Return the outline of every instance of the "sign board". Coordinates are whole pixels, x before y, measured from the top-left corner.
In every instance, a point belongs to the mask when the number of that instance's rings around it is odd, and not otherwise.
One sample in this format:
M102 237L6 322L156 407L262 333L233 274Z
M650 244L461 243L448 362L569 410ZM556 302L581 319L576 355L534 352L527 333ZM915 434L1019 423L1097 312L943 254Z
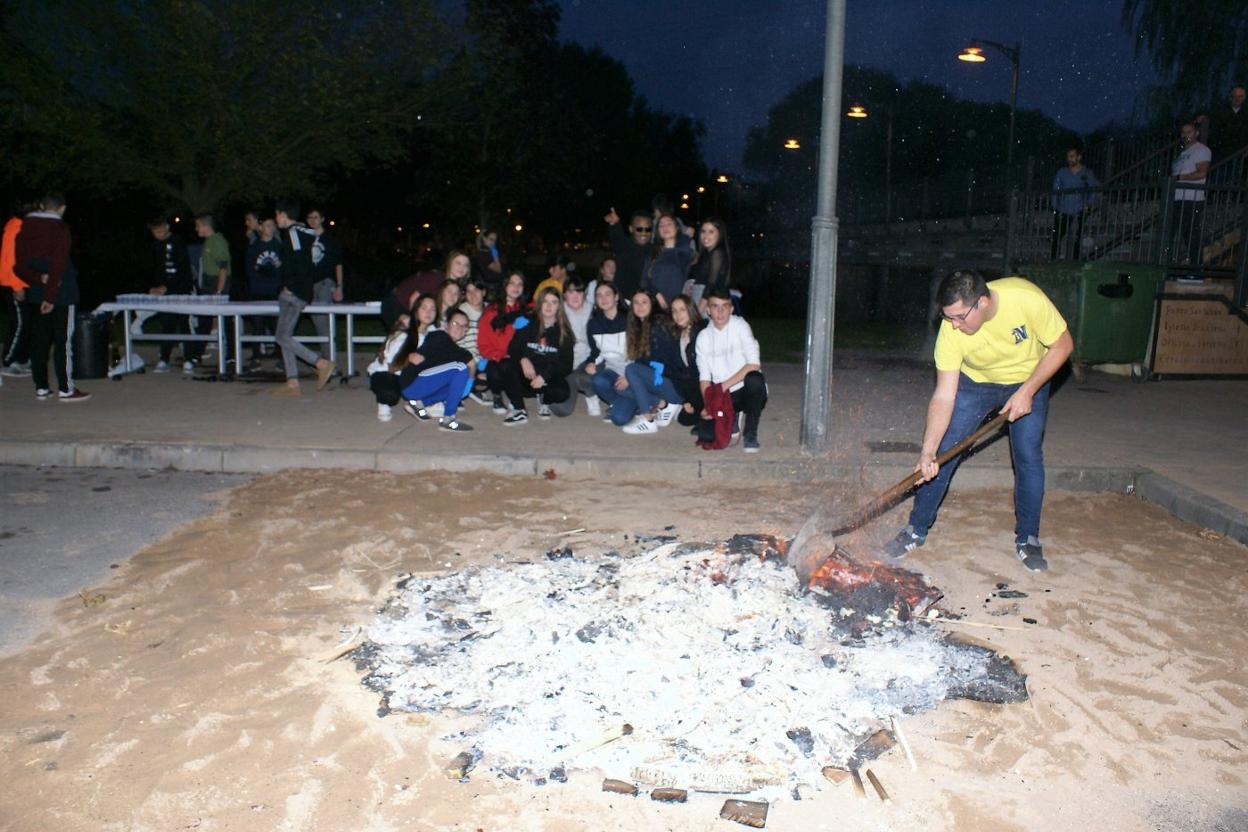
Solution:
M1160 299L1154 352L1151 370L1156 375L1248 375L1248 320L1227 304L1233 296L1233 283L1225 280L1206 280L1199 282L1166 282Z

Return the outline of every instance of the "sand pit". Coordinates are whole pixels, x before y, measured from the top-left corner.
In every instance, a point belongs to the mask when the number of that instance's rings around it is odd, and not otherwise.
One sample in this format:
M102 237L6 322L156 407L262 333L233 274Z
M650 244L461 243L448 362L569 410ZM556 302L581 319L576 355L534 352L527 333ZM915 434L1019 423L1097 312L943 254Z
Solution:
M475 772L463 783L447 779L443 768L460 749L443 740L454 720L424 714L376 716L377 702L349 661L331 661L372 619L402 573L428 574L494 561L497 553L540 553L561 545L588 552L618 548L637 532L660 533L669 524L685 539L721 539L735 532L792 532L818 496L785 488L657 488L643 485L468 476L294 472L257 480L231 494L216 515L193 522L141 553L87 595L105 599L88 607L77 597L59 606L55 627L28 650L0 662L0 777L0 830L626 830L743 828L717 818L723 797L696 794L680 805L600 792L601 776L573 772L568 783L536 786ZM1008 494L953 494L928 545L909 559L947 593L943 605L984 626L959 630L1014 657L1028 675L1032 701L1008 707L953 701L904 722L918 771L895 748L871 765L892 800L860 799L849 784L823 787L771 807L769 829L1022 830L1101 828L1120 830L1248 828L1248 702L1244 546L1212 538L1131 497L1051 494L1044 528L1052 571L1028 575L1012 560ZM879 535L895 526L895 514L876 523Z

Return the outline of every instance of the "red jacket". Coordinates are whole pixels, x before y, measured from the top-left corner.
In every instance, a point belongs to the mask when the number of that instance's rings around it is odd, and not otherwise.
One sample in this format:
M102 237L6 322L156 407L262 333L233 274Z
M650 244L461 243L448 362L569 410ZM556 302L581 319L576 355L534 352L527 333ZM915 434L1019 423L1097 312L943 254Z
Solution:
M495 362L501 361L507 357L509 349L514 333L514 327L510 322L503 329L495 329L491 323L501 314L507 314L522 311L523 307L519 304L508 305L503 309L501 303L495 303L485 308L478 325L478 351L481 356Z
M736 415L733 407L731 394L720 384L712 383L704 391L704 410L712 416L714 427L714 440L709 442L700 440L696 443L706 450L719 450L727 447L731 441L731 432L736 420Z

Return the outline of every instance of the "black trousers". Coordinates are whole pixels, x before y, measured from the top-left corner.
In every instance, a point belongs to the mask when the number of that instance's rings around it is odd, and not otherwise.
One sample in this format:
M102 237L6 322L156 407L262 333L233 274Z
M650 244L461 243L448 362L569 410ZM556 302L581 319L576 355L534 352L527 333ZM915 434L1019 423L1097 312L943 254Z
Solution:
M373 392L378 403L391 406L397 405L400 401L403 386L400 375L383 370L369 374L369 388Z
M187 316L170 313L158 313L154 319L162 334L184 334L188 333ZM169 362L176 342L170 341L160 341L160 361ZM191 352L191 346L189 342L183 342L183 354L188 356Z
M730 394L734 411L745 414L745 421L743 432L745 436L756 438L762 412L768 399L765 379L761 371L752 371L745 376L742 386ZM699 419L700 438L712 439L714 435L714 420ZM702 407L698 407L699 414Z
M692 406L694 412L690 413L682 409L677 417L677 422L683 426L690 427L697 425L701 420L700 414L704 406L700 384L696 378L684 379L674 380L674 385L686 403Z
M26 304L18 299L12 289L6 286L2 288L2 306L0 310L7 319L8 326L0 357L0 365L25 364L30 358L29 347L30 331Z
M52 357L59 391L69 393L74 389L72 378L72 344L74 307L70 305L56 305L48 314L41 314L39 304L27 303L24 310L30 325L31 335L31 367L32 379L37 390L49 389L48 360Z
M519 359L508 358L501 363L502 370L503 388L513 409L525 410L524 398L540 396L545 404L556 404L566 401L571 393L567 379L563 377L550 380L540 390L535 390L524 376Z

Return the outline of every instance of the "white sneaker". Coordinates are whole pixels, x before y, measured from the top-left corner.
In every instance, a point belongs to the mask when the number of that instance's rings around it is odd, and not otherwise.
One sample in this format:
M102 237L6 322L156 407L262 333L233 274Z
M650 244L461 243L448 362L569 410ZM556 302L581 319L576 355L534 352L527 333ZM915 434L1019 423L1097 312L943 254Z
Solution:
M170 372L170 366L169 362L162 360L158 362L153 371L156 373L166 373Z
M676 417L681 412L682 404L669 404L659 410L656 419L657 423L659 427L667 427Z
M0 369L0 375L15 377L29 377L31 374L29 361L23 364L14 362Z
M592 417L600 417L602 414L600 400L597 396L587 396L586 399L587 412Z
M189 375L193 374L195 369L195 361L185 361L183 365L183 373Z
M652 435L657 434L659 427L655 422L639 416L623 427L622 431L627 434L634 435Z
M540 403L537 414L540 419L546 420L550 420L553 415L551 408L546 403Z
M392 420L392 409L390 405L383 404L379 403L377 406L377 417L379 421L388 422Z

